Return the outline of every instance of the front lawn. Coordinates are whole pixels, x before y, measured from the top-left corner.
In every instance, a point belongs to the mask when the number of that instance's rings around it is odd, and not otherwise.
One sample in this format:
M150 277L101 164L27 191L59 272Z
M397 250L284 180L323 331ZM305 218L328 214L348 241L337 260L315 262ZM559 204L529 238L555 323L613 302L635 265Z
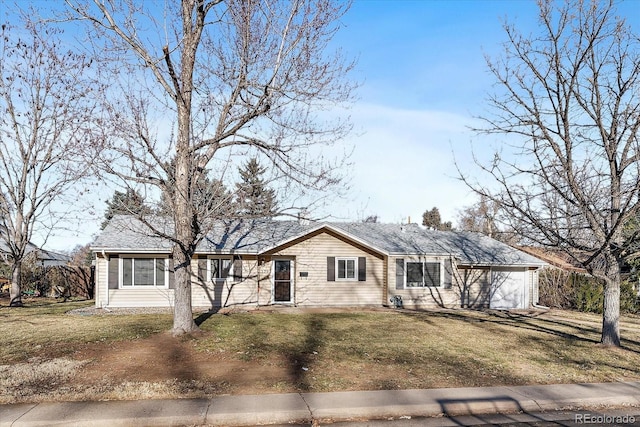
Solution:
M622 323L623 349L606 348L598 344L600 319L597 315L559 311L519 313L442 310L424 312L383 310L271 312L259 311L201 316L203 333L194 337L175 339L165 332L171 327L171 314L99 315L64 314L70 309L91 305L87 302L58 302L34 299L25 308L15 309L0 305L0 317L4 327L0 339L0 403L57 400L205 397L221 394L390 389L537 384L640 380L640 317L624 317Z

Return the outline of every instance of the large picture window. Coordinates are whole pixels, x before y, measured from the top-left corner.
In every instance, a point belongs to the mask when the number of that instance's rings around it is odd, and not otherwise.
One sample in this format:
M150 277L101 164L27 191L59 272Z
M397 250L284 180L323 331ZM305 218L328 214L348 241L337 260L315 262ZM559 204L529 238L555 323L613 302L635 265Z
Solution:
M145 286L166 287L168 281L167 278L168 272L166 258L144 258L132 257L130 258L121 258L122 272L122 286L126 287Z
M406 272L406 287L438 287L442 286L441 275L441 266L439 262L407 262L405 270Z

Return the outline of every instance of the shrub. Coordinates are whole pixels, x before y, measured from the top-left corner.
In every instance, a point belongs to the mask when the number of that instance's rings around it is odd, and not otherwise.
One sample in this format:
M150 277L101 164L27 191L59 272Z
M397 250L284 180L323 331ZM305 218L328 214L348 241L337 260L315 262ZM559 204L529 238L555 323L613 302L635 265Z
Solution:
M603 282L595 277L582 273L568 272L555 268L542 268L539 275L539 294L540 304L554 308L569 309L574 309L585 312L602 313L603 309L604 291ZM622 313L640 313L640 305L638 300L637 291L631 280L624 280L621 285L620 309Z

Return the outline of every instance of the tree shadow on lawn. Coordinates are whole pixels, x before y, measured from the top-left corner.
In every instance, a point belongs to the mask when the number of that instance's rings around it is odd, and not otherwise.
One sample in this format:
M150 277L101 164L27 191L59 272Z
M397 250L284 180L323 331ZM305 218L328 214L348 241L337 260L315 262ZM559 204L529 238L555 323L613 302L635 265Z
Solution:
M341 328L336 328L336 315L314 315L306 316L287 314L296 318L294 323L282 322L282 328L291 327L292 331L284 331L285 337L280 336L279 331L273 332L272 327L278 327L277 319L265 319L261 316L246 316L241 320L243 332L237 337L239 346L237 353L242 360L250 361L275 355L287 365L288 376L282 379L296 390L304 392L313 391L319 386L325 373L316 371L333 359L347 369L342 386L348 384L348 388L367 389L429 388L448 386L487 386L499 384L526 384L526 378L484 358L481 354L467 353L463 354L448 348L432 348L426 352L407 345L406 340L401 334L389 334L384 346L371 345L365 354L359 353L361 343L354 343L355 347L350 347L347 341L338 346L345 354L324 354L332 344L332 340L343 342L346 336L341 336ZM357 369L351 371L349 359L353 361ZM340 314L351 320L354 314ZM393 340L399 340L398 345L394 345ZM426 318L426 322L438 323Z
M625 357L618 357L614 352L614 357L600 357L599 352L585 351L581 351L584 347L570 339L565 341L560 345L554 346L550 346L547 340L540 336L530 336L528 337L522 337L517 340L517 345L524 347L533 345L534 347L547 349L543 352L536 352L531 356L527 356L531 361L536 362L541 366L545 366L549 364L560 366L566 366L572 369L578 369L586 373L600 371L604 368L609 368L621 372L627 371L636 377L640 372L640 368L633 363L633 358ZM629 363L624 364L625 361Z
M598 327L587 326L581 323L576 323L566 320L544 318L543 315L547 312L540 312L526 313L510 311L485 310L466 313L460 310L414 311L404 310L402 314L432 325L436 324L433 319L441 318L456 319L480 328L486 329L488 325L495 326L502 326L519 328L544 333L565 339L588 342L595 344L600 343L599 338L601 331ZM640 354L640 342L623 336L622 340L624 349L635 353ZM590 335L597 338L589 338Z
M239 351L240 359L247 361L258 360L275 354L287 364L288 374L287 381L299 391L311 391L312 385L309 376L313 371L314 365L325 344L326 332L326 320L322 315L300 316L296 314L289 314L285 316L296 316L297 321L292 325L285 321L279 326L276 318L265 319L264 316L271 316L275 314L250 315L244 316L241 321L243 331L238 338ZM211 318L213 313L203 313L203 322ZM297 330L289 331L283 329L290 326ZM272 329L279 327L284 328L279 331ZM216 321L214 317L211 321Z
M219 308L215 308L199 314L194 320L194 321L199 328L201 325L215 314L219 312Z
M312 371L316 356L320 353L325 342L324 339L326 324L324 320L319 316L311 316L304 319L305 329L304 339L297 343L291 348L287 349L285 356L287 357L291 378L293 378L298 389L305 391L311 391L311 385L308 377Z

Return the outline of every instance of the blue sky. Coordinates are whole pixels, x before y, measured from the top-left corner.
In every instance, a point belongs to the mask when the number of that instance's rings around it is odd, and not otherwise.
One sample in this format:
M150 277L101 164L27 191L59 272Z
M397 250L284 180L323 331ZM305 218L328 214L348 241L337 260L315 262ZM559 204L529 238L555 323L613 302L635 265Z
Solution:
M463 165L471 165L470 146L475 137L469 130L476 116L482 113L483 101L493 82L486 70L484 54L497 54L504 37L502 22L505 18L517 22L520 29L527 31L535 26L537 7L534 1L402 1L358 0L344 19L345 27L336 40L344 49L359 58L356 78L361 79L360 98L353 109L353 118L359 133L349 141L355 147L352 189L353 201L342 205L340 212L331 211L346 219L355 219L375 213L384 222L421 221L422 212L435 206L440 209L443 219L455 221L459 209L474 202L475 198L457 178L454 157ZM479 154L489 151L480 147Z
M467 172L473 173L472 149L478 157L491 156L499 141L477 136L469 130L476 117L486 112L484 102L494 83L487 70L485 56L499 56L506 38L502 25L505 19L525 34L536 32L538 8L535 1L517 0L386 1L382 0L356 0L344 22L346 26L336 40L342 47L359 58L356 76L364 82L359 93L360 99L353 108L353 118L357 128L363 132L349 141L355 147L352 189L353 200L335 207L331 212L344 219L357 219L376 213L383 222L421 221L423 212L437 205L444 219L455 222L459 210L473 203L477 199L458 178L453 159ZM633 27L637 34L640 29L640 0L627 0L619 4L618 11Z
M486 69L483 54L498 55L505 37L501 22L505 19L515 23L522 32L534 32L536 25L537 7L534 1L524 0L441 0L356 0L348 14L343 18L344 28L336 35L335 44L359 59L353 77L363 83L358 92L358 100L350 111L356 131L344 144L353 147L350 193L347 200L336 200L318 215L333 215L335 220L355 221L370 215L378 215L382 222L421 221L422 212L435 206L440 209L443 219L455 221L458 210L475 201L474 197L458 179L454 164L454 156L466 171L472 171L471 146L478 155L489 155L491 142L477 137L468 130L475 116L484 113L483 101L493 82ZM94 206L98 214L94 222L84 222L81 230L52 238L46 245L53 249L69 249L76 245L90 242L101 222L105 204ZM619 5L619 14L629 20L636 32L640 32L640 0L626 0Z

